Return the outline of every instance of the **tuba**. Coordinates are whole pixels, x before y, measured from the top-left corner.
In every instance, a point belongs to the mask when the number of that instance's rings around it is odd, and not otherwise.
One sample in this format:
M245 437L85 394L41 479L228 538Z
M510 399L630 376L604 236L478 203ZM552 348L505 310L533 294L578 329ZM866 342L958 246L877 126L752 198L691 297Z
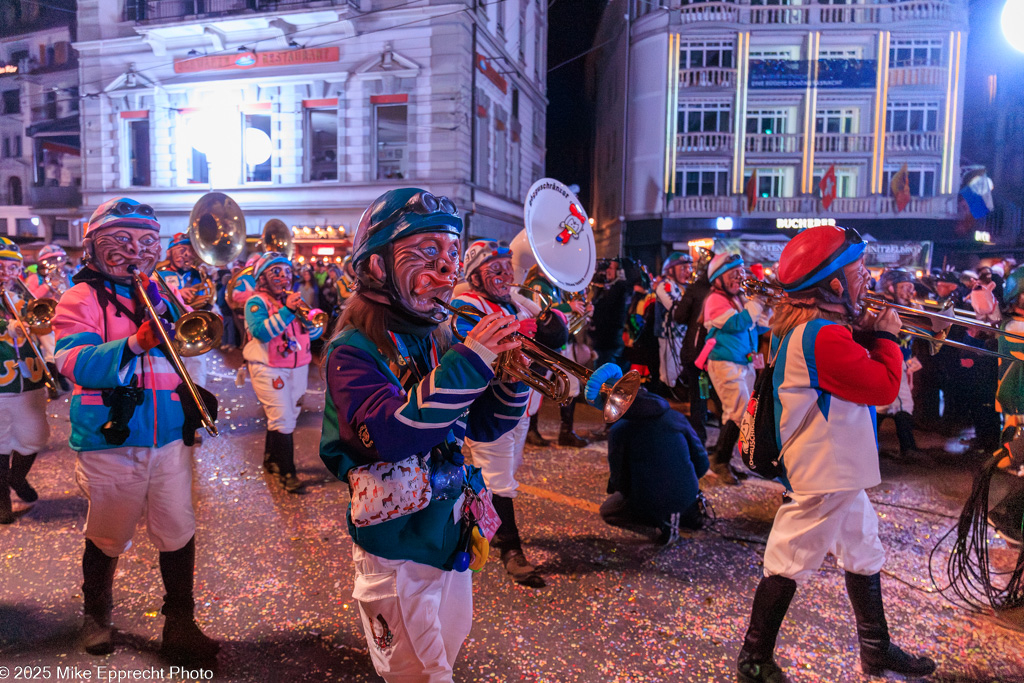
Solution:
M294 239L291 231L284 222L275 218L269 220L264 226L258 247L259 251L264 252L276 251L285 255L291 260L294 254ZM250 266L246 266L232 275L226 287L225 297L229 304L233 306L233 297L240 278L247 275L252 275L254 269Z

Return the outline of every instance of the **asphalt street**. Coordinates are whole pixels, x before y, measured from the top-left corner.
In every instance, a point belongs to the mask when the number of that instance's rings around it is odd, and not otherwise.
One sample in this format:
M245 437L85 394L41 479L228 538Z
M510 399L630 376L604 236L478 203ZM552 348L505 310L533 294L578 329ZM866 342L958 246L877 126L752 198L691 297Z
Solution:
M213 353L210 389L220 396L220 437L207 439L195 452L194 497L198 521L197 614L206 632L224 643L216 672L174 672L158 657L162 592L156 550L140 527L134 547L121 558L115 584L117 652L97 659L76 650L75 637L80 622L82 533L86 504L74 481L75 454L68 449L68 405L65 397L49 404L52 439L30 476L41 497L32 507L18 503L18 522L0 529L0 683L4 680L124 680L128 677L228 681L376 681L352 597L351 543L346 530L347 487L326 472L318 456L324 385L314 367L295 439L300 476L309 483L306 495L289 495L264 477L261 467L265 420L250 386L234 384L240 355ZM495 558L474 579L475 622L455 669L457 681L608 682L736 680L733 670L761 569L761 555L783 489L775 483L751 479L738 488L703 482L718 519L713 526L664 549L638 535L605 525L597 513L607 482L606 442L580 449L528 447L517 505L528 557L539 565L549 586L539 591L514 585ZM882 538L889 552L883 583L894 639L908 650L927 651L939 662L936 681L1024 681L1024 635L988 615L957 609L937 593L929 577L928 560L937 538L954 524L980 460L966 456L959 442L919 433L926 454L912 461L883 460L883 484L868 492L880 514ZM780 638L777 656L794 681L860 681L854 625L840 570L830 556L815 579L798 591ZM992 535L990 549L997 569L1011 569L1019 553ZM557 411L545 405L541 429L551 438L557 434ZM597 411L580 408L582 428L597 427ZM881 438L894 442L891 422Z

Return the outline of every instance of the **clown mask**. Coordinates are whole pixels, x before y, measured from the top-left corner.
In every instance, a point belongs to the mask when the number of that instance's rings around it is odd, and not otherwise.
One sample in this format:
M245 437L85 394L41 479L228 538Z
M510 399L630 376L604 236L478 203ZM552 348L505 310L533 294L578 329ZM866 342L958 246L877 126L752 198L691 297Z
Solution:
M291 291L293 280L293 272L290 266L278 263L268 267L260 276L260 288L268 293L275 298L281 298Z
M171 266L176 270L180 272L192 269L195 265L195 253L191 245L187 244L182 244L169 248L168 256Z
M513 271L510 258L495 258L482 265L472 274L471 281L473 288L481 292L490 300L502 303L509 303L511 299L511 291L510 286L513 280Z
M133 267L148 275L152 273L161 253L160 241L158 232L149 229L128 227L111 227L103 230L91 238L91 257L90 265L115 281L126 283L131 281Z
M23 266L22 261L15 259L0 259L0 287L10 290L16 287L16 282L21 276L23 272Z
M377 289L390 281L391 297L408 313L420 320L438 323L443 322L448 313L433 299L449 302L460 271L460 241L458 237L446 232L422 232L398 239L392 243L392 272L386 272L385 259L377 253L370 257L369 268L372 279L377 281L370 286Z

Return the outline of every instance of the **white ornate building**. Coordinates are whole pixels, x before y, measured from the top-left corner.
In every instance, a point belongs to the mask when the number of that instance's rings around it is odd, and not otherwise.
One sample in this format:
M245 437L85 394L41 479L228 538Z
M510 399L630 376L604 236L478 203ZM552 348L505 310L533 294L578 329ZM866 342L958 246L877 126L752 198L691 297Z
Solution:
M603 250L648 253L728 228L742 232L795 234L794 227L831 219L884 239L952 239L957 210L967 31L966 0L859 0L811 3L794 0L683 1L679 0L613 0L605 14L594 45L609 41L594 57L598 120L595 153L593 213ZM899 212L890 191L890 180L906 163L911 201ZM819 187L823 175L834 165L836 198L826 210Z
M467 220L470 234L510 239L520 228L523 196L533 180L542 175L544 154L546 3L535 0L494 2L427 0L79 0L79 41L83 98L84 204L90 209L112 196L129 195L154 207L166 237L185 228L190 208L203 193L213 190L229 193L245 211L250 236L272 217L295 226L319 226L324 237L350 236L365 206L388 188L415 185L452 198Z

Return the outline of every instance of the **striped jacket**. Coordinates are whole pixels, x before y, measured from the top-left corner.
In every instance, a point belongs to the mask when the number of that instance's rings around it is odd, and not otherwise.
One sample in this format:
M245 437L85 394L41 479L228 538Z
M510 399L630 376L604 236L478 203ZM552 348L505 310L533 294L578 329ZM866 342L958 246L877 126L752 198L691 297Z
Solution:
M15 332L18 323L8 317L6 330L0 336L0 395L17 394L39 389L44 386L44 371L26 339ZM22 301L15 291L8 291L17 306L22 306ZM39 348L38 335L32 334L35 342Z
M243 355L246 361L263 363L271 367L286 368L294 368L308 365L311 361L311 341L320 337L325 329L317 328L311 334L293 311L287 308L264 292L257 292L245 303L245 319L247 332L250 337L243 350Z
M413 357L425 360L430 371L422 380L406 379L405 388L398 377L406 373L393 364L359 331L347 327L327 348L327 390L320 454L327 468L340 479L347 480L349 469L378 462L397 462L418 454L429 461L432 449L447 442L457 453L467 435L475 441L492 441L514 427L525 410L528 392L525 385L493 382L493 353L476 343L456 344L442 354L434 353L430 338L419 339L411 335L398 335ZM447 570L458 541L460 527L452 523L455 499L433 500L421 511L373 526L355 528L348 513L348 528L355 543L371 553L388 559L410 560Z
M708 331L707 340L715 339L716 343L709 355L709 360L722 360L740 364L749 364L758 348L758 336L768 331L766 324L767 317L761 304L754 300L745 301L742 309L737 310L728 297L718 290L713 289L703 303L703 315L704 325Z
M85 282L73 286L60 298L52 324L56 339L56 363L60 372L74 383L70 411L72 429L69 444L75 451L91 451L111 448L99 430L109 419L110 409L103 401L104 390L131 385L133 377L145 391L143 403L137 406L129 424L131 434L122 447L160 447L182 438L184 417L179 398L175 391L181 380L158 346L138 357L127 348L127 340L139 327L129 316L118 312L113 305L102 306L93 287ZM135 313L136 307L130 286L115 284L116 299L128 310Z
M779 348L773 375L777 437L787 478L794 493L813 495L869 488L880 483L875 415L875 405L892 403L899 391L903 362L899 345L892 335L878 333L868 349L854 341L851 330L845 326L819 319L798 326L785 336Z

